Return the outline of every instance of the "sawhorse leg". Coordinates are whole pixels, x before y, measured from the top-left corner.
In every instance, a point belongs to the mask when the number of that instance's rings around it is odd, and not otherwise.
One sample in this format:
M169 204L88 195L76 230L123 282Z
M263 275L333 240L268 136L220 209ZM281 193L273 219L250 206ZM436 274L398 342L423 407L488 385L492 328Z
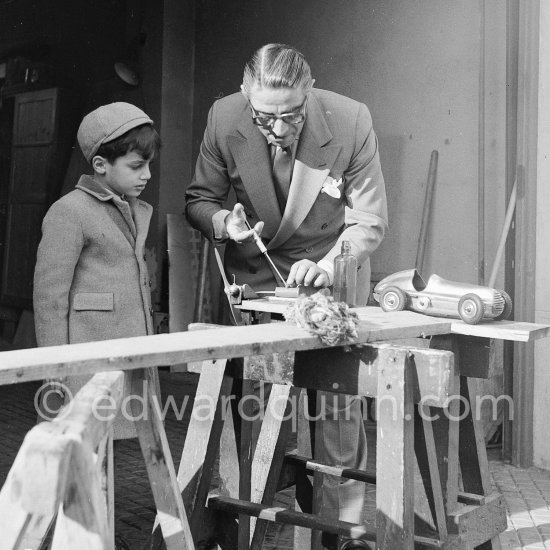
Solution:
M157 516L167 550L194 550L194 545L187 517L177 482L176 475L160 411L159 399L155 392L155 383L152 369L143 369L130 372L132 384L132 393L139 396L145 387L146 397L143 404L144 408L136 400L132 400L131 406L137 433L157 510Z
M455 355L456 371L459 375L459 386L454 396L450 396L457 404L460 400L461 410L454 408L449 418L458 419L459 431L457 457L463 485L462 495L458 491L458 479L453 486L454 476L448 479L447 491L445 495L449 530L462 532L461 537L469 547L479 550L501 550L498 533L506 528L506 517L500 495L492 491L490 475L483 431L480 419L476 417L477 377L486 377L491 356L491 342L485 339L464 337L459 335L433 337L431 347L453 351ZM475 502L479 512L469 514L460 509L458 502L465 499Z
M414 434L412 376L408 350L380 349L381 360L378 372L378 405L376 461L376 508L377 548L412 550L414 546Z
M459 459L464 492L487 496L491 494L491 481L483 431L480 419L475 416L476 409L475 405L478 394L477 387L477 380L461 376L461 396L469 411L460 422L460 436ZM501 550L501 544L498 536L479 545L475 546L476 550ZM479 530L482 535L482 524Z

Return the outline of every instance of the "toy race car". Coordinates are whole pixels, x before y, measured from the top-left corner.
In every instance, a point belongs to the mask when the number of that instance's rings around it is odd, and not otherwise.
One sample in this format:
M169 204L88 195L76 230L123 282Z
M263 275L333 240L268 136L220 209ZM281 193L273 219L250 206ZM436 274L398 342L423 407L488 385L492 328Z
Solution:
M426 284L416 269L411 269L398 272L385 278L376 285L373 292L374 297L384 311L398 311L406 309L434 316L458 318L469 324L476 324L483 320L504 320L510 316L512 309L512 300L506 292L488 287L446 280L433 274Z

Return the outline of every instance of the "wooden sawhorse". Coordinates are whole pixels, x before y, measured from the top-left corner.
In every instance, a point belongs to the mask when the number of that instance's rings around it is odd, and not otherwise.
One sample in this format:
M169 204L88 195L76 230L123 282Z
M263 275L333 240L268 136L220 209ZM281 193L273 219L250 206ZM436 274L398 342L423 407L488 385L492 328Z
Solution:
M498 534L506 528L506 515L501 495L492 493L483 433L476 415L477 391L475 379L486 377L491 352L490 333L498 324L498 337L524 341L546 335L549 328L525 323L502 323L463 328L467 333L476 328L479 335L468 336L453 334L464 325L438 322L431 326L422 326L429 318L406 312L399 312L389 317L377 308L359 308L373 325L363 342L377 342L352 349L335 348L248 357L238 366L229 366L225 360L203 363L196 398L216 403L215 413L206 419L194 414L189 427L178 475L197 548L206 547L214 540L221 548L260 549L268 520L312 529L311 548L319 548L319 531L376 541L376 547L382 549L442 548L455 549L499 549ZM380 403L377 425L376 472L368 472L338 469L299 454L284 456L290 425L287 415L299 388L376 397ZM314 490L307 473L338 475L376 484L376 524L355 525L340 521L328 521L315 515ZM224 414L235 393L234 380L244 380L245 387L257 379L274 384L253 457L246 422L236 423L232 415ZM212 471L224 424L233 425L229 437L239 456L239 462L232 461L231 453L224 453L219 461L232 464L234 476L224 480L222 493L209 495ZM287 482L290 477L294 479L300 512L272 507L275 491ZM384 344L379 341L431 335L431 348ZM300 550L308 547L300 533Z

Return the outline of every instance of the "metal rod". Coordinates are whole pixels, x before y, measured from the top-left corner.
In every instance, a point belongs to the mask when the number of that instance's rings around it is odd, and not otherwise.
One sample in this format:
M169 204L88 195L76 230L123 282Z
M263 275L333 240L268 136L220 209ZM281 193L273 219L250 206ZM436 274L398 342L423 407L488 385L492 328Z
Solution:
M284 288L288 286L285 280L270 257L268 253L267 249L264 244L259 235L253 229L253 237L256 244L261 253L263 254L276 278L278 277L284 286ZM252 229L250 225L246 219L245 221L246 225L251 231Z
M225 271L221 257L217 249L214 246L214 250L215 256L221 276L223 280L225 289L227 290L228 289L230 285L226 276Z
M231 298L229 294L230 285L226 276L224 267L222 259L216 247L214 247L215 256L221 276L223 280L224 286L224 292L228 300L231 315L236 326L239 326L241 323L238 318L234 308L231 303Z

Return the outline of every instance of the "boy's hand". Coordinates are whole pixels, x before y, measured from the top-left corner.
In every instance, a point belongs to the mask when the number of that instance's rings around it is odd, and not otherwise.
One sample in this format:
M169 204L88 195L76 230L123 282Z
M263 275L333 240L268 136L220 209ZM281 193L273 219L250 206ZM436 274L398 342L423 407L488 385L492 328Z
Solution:
M225 226L229 239L230 239L238 243L243 243L252 241L254 232L259 236L263 230L264 222L260 221L251 229L248 228L246 221L246 217L243 205L237 202L234 207L232 212L225 218Z

